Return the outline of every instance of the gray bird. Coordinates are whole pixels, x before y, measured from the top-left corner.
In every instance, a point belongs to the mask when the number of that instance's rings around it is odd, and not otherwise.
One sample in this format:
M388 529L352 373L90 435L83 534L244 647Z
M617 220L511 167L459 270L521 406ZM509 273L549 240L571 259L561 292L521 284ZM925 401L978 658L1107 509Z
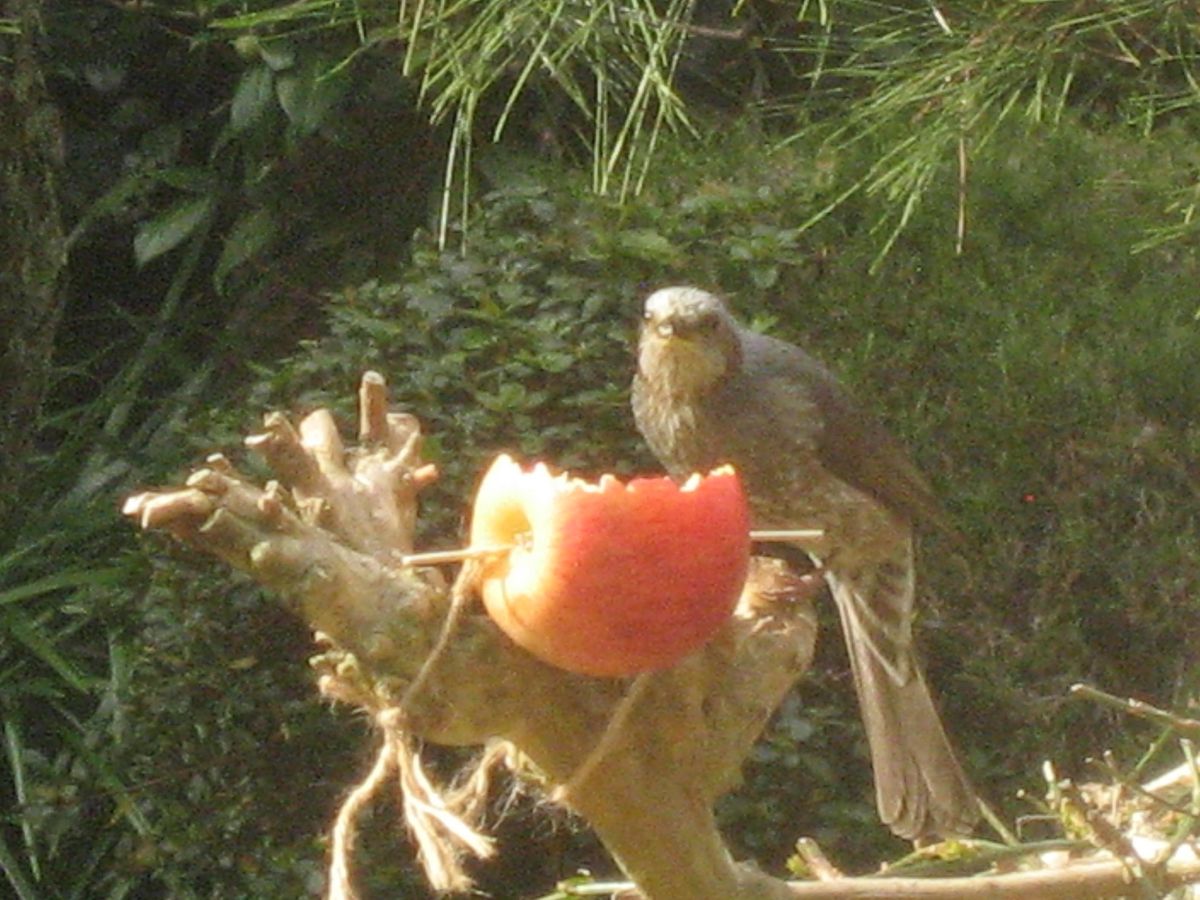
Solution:
M914 590L913 523L941 518L931 490L898 443L874 418L856 406L829 370L799 348L740 326L717 297L693 287L668 287L647 298L631 397L637 426L667 471L677 480L726 462L737 467L749 498L754 529L823 529L824 537L803 547L825 576L839 611L872 759L879 816L897 835L911 840L968 833L978 817L978 803L947 738L915 654L912 635Z

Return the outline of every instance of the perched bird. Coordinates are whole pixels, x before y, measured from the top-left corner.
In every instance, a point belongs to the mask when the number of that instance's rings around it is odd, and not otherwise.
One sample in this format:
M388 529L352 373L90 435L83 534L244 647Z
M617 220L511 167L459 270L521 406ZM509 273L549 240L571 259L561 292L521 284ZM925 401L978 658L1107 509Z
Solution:
M912 840L967 833L978 817L978 804L945 733L915 654L912 633L914 590L913 523L941 516L930 488L896 441L872 416L856 406L832 373L798 347L741 327L718 297L693 287L668 287L647 298L631 397L637 426L670 475L679 478L729 462L741 472L755 529L823 529L824 537L803 548L823 572L839 611L872 759L879 816L897 835Z

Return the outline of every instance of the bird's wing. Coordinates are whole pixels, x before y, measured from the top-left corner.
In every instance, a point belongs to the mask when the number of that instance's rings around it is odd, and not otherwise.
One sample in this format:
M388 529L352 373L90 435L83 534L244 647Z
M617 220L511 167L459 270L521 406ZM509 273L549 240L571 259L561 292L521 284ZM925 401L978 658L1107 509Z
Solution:
M813 437L816 453L823 467L837 478L874 497L905 521L945 525L945 517L928 483L908 457L901 445L874 417L859 407L826 368L799 348L767 336L746 332L743 336L747 380L772 394L771 409L789 410L788 421L779 423L779 429L791 428L799 418L812 418L814 409L821 424Z

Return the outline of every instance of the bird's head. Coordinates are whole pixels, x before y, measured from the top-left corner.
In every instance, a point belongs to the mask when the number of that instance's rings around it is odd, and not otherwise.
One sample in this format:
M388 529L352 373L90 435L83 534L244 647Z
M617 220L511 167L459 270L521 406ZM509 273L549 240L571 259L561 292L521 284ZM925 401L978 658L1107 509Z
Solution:
M742 349L736 322L718 297L695 287L667 287L654 292L646 300L638 350L638 369L643 378L672 394L685 395L704 393L740 366Z

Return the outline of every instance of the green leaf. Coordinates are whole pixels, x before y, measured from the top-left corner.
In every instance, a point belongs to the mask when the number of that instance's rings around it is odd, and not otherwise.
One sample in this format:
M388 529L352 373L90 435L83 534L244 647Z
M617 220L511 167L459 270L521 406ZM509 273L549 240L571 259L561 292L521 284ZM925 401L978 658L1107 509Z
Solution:
M199 167L173 166L154 173L156 180L171 187L194 194L203 195L211 194L217 183L213 171L207 168Z
M160 168L172 165L180 158L184 137L182 125L177 121L170 121L143 134L138 141L138 152L146 164L154 168Z
M210 196L189 200L176 205L165 213L141 225L134 239L134 253L138 265L142 266L173 249L208 223L215 200Z
M12 784L12 789L19 807L23 807L29 802L27 773L24 765L26 749L18 714L11 713L4 716L4 725L3 730ZM40 878L41 870L36 839L30 821L22 817L21 826L25 844L26 856L30 870L35 876Z
M264 64L252 67L244 72L232 98L230 114L230 122L234 131L242 131L259 121L274 97L274 76L269 66Z
M755 266L750 268L750 276L752 281L757 288L764 290L772 288L778 282L779 274L779 270L778 266Z
M258 50L263 61L271 70L278 72L289 68L295 64L295 53L290 45L280 40L268 42L259 42Z
M276 92L281 106L291 122L304 133L315 132L324 122L327 115L341 96L346 82L343 74L330 74L320 60L312 59L294 69L279 75L275 80Z
M232 270L258 254L271 243L278 231L273 213L268 209L259 207L245 214L237 220L224 240L224 245L213 275L214 283L220 291L225 280Z
M52 669L69 686L80 693L89 693L97 686L97 680L80 669L57 648L54 640L39 623L20 613L17 608L10 607L0 612L0 633L4 633L16 644L23 645L30 653Z
M648 229L629 229L619 233L616 238L617 247L623 252L636 258L655 263L670 264L676 260L679 254L674 245L661 233Z
M153 182L144 172L136 171L123 176L116 181L113 186L88 207L84 211L72 230L67 240L69 249L99 220L105 217L116 215L126 210L134 199L147 191L147 185Z
M92 586L109 586L119 582L124 570L117 567L77 570L58 573L34 580L0 592L0 606L64 589Z
M6 841L0 835L0 868L4 873L9 885L15 892L19 900L35 900L43 895L31 882L24 871L16 855L9 847Z
M277 72L292 66L295 61L295 52L286 40L276 39L265 43L257 34L243 34L236 38L233 43L235 49L242 58L251 61L257 58L263 62L272 70Z

